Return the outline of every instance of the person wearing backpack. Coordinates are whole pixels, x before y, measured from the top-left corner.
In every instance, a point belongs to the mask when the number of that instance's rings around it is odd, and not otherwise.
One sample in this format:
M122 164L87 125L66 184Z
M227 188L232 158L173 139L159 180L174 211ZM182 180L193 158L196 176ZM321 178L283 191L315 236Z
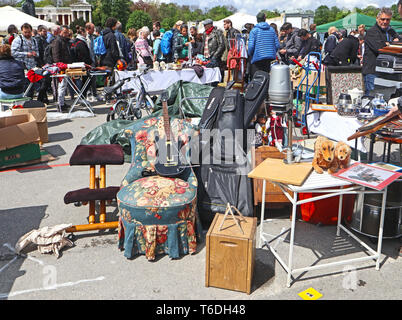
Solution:
M120 55L116 37L114 33L117 27L118 20L113 17L106 19L105 28L100 36L103 40L104 46L106 53L101 56L100 61L100 65L108 68L112 71L117 62L120 58Z
M71 64L73 60L70 53L70 30L68 26L64 25L61 28L60 34L56 38L51 44L52 48L52 55L54 63L58 63ZM58 85L58 105L60 111L64 111L68 109L68 107L65 103L65 95L67 87L67 79L62 77L62 81Z
M336 27L330 27L328 30L328 37L324 42L323 46L322 47L322 60L324 65L329 63L329 58L326 56L330 56L333 50L334 50L338 43L341 36Z
M165 59L161 50L161 39L160 32L159 30L155 30L152 32L153 38L153 61L161 62L165 60Z
M135 28L130 28L127 33L128 40L130 48L129 59L127 62L128 64L128 69L132 70L136 70L137 69L137 65L138 59L137 61L137 56L135 48L135 42L137 39L137 32Z
M162 37L161 42L161 48L163 55L167 63L173 62L174 58L172 49L172 45L180 32L180 28L183 23L184 22L180 20L175 23L174 27L170 30L166 31Z
M47 41L47 28L43 25L38 25L38 33L35 37L36 42L37 40L39 55L38 66L42 67L48 62L45 62L46 58L45 57L45 53L49 54L49 44ZM49 104L47 93L51 86L51 80L50 76L46 76L39 81L40 87L38 94L38 100L46 104Z
M187 59L188 57L188 53L190 44L188 33L188 26L184 23L180 28L180 32L177 37L174 38L174 42L172 44L172 49L175 60L180 59Z
M10 24L7 29L7 36L3 38L3 44L8 44L11 46L12 43L16 36L18 36L18 31L17 27L13 24Z
M39 52L37 42L32 35L32 27L29 23L24 23L21 27L21 35L18 35L13 41L11 47L12 56L17 60L22 62L25 66L25 70L30 70L37 67L37 60L39 57ZM34 84L27 94L27 96L33 98L35 89L39 87L37 83ZM29 82L30 81L26 80L26 89L29 85Z
M95 32L95 26L92 22L88 22L85 26L86 34L86 40L89 50L90 54L91 64L89 64L93 67L97 67L97 63L96 56L94 52L94 45L96 37ZM89 101L93 102L94 100L101 101L102 101L102 98L98 95L97 90L97 88L96 77L92 77L91 81L89 85L91 90L92 96Z

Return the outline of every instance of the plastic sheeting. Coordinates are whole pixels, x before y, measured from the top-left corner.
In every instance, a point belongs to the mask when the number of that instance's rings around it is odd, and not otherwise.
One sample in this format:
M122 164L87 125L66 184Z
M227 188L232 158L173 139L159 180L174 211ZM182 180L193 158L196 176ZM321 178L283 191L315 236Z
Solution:
M213 88L212 86L199 84L188 82L179 81L166 89L169 95L168 103L169 111L169 116L183 116L179 109L180 103L181 102L181 107L186 118L200 118L203 112L208 98ZM154 114L158 115L162 115L162 103L159 96L156 102L156 105L154 110ZM193 98L201 98L199 99L191 99ZM186 101L181 99L186 98Z
M167 90L169 94L168 105L169 114L171 118L182 118L184 113L185 118L193 118L197 123L203 112L207 99L194 99L182 101L181 107L183 112L181 112L179 108L181 100L185 97L208 97L213 88L210 86L187 82L179 81L169 87ZM121 145L125 154L125 162L131 162L131 147L129 139L125 135L125 130L130 127L135 127L136 120L120 120L116 119L105 123L88 132L86 136L81 140L81 144L111 144L116 143ZM159 98L158 99L153 113L146 117L152 117L162 115L162 104ZM144 118L139 120L143 121Z
M129 120L119 120L117 119L112 121L105 123L99 126L87 133L87 135L82 138L80 144L87 145L113 144L116 143L121 145L123 149L125 156L125 162L131 162L131 148L130 143L128 138L126 138L124 133L125 129L133 125L133 121Z

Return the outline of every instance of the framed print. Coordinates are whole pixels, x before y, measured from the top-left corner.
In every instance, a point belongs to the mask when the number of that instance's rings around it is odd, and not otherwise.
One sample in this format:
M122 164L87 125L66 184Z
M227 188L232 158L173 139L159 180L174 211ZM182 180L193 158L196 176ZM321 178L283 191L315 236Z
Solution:
M364 186L380 191L382 190L391 183L395 180L402 176L402 173L397 172L381 168L380 167L356 162L348 168L339 171L333 175L333 176Z

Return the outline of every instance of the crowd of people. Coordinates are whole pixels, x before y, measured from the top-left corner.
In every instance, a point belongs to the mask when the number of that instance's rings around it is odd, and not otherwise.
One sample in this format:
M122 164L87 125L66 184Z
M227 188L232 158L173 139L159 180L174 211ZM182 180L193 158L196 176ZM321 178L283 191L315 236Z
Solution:
M245 45L244 55L247 59L247 65L244 69L245 80L250 79L257 70L269 71L273 61L279 60L287 64L301 63L306 56L313 52L321 53L322 63L327 66L361 65L367 93L374 88L375 70L375 61L379 49L394 41L399 41L399 35L389 26L392 16L392 10L383 7L377 15L377 23L367 31L364 25L360 25L357 30L347 31L331 27L322 39L317 32L315 23L309 26L309 30L293 27L291 23L285 22L279 29L275 23L268 24L264 12L256 14L257 24L248 23L239 30L235 29L229 19L224 20L224 30L218 29L210 18L202 21L204 32L200 34L195 26L190 27L179 19L170 31L163 29L159 21L154 21L152 30L145 26L138 30L131 28L124 35L122 24L115 17L108 18L102 30L91 22L72 31L68 26L56 26L49 29L40 25L35 31L29 23L24 23L19 30L15 25L10 25L0 48L0 99L11 99L22 96L29 83L23 75L29 70L42 67L49 64L83 62L90 66L101 66L113 70L119 62L123 61L128 68L137 69L138 63L150 66L156 62L163 62L167 63L199 57L205 62L205 67L219 67L223 75L228 66L227 61L231 54L231 39L241 39ZM51 85L49 78L45 78L32 86L27 95L32 98L36 91L41 102L48 103L48 95ZM66 110L65 96L68 88L66 80L62 80L57 87L57 100L60 110ZM102 35L105 54L96 54L96 40ZM95 99L100 99L96 90L96 78L87 89Z

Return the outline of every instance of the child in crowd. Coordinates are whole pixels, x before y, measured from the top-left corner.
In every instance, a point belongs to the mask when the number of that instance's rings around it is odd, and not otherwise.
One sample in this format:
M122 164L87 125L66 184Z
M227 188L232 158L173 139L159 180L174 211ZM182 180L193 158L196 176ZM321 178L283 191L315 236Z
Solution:
M137 57L140 64L144 64L152 66L153 65L152 52L152 48L149 44L147 40L149 34L149 30L147 27L143 27L139 32L139 34L138 38L135 43L135 48L137 53Z
M165 60L161 48L161 38L160 31L158 30L154 30L152 34L154 39L153 46L153 59L154 63L155 61L160 62Z

